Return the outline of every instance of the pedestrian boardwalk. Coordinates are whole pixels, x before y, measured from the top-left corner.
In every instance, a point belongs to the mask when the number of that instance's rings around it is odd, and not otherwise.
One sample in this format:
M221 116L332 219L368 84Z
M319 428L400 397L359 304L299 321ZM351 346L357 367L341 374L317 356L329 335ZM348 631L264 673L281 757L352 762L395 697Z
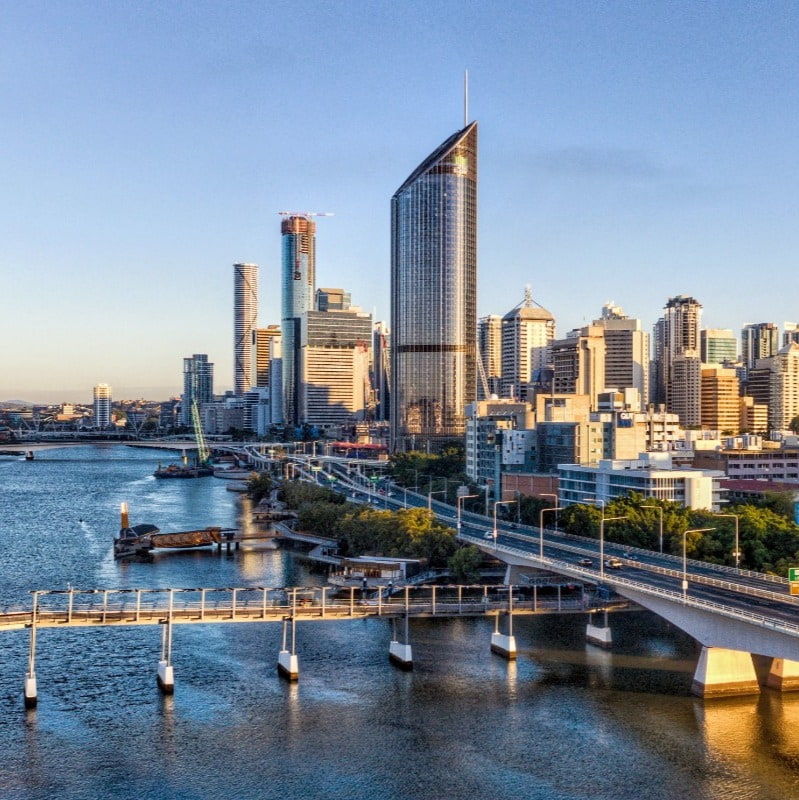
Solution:
M538 589L501 586L417 586L397 589L390 598L385 591L368 590L364 598L360 589L350 588L348 596L330 597L336 590L326 587L300 587L278 588L262 587L173 589L43 590L34 592L31 610L13 609L0 613L0 631L37 627L80 627L237 622L279 622L289 618L297 620L335 620L370 617L483 616L509 612L515 614L586 612L591 604L589 596L578 589L566 596L540 595Z

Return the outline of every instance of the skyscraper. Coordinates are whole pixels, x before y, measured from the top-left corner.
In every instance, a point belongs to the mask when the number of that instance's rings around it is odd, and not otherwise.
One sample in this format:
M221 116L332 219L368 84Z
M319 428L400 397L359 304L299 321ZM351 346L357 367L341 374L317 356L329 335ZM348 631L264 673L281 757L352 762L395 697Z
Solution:
M192 425L191 410L192 403L196 402L198 407L203 403L207 403L213 401L213 376L214 364L209 362L207 354L196 354L183 359L183 392L181 406L181 425L186 426Z
M402 451L426 446L435 450L448 439L463 436L466 428L465 405L476 400L476 300L477 266L477 122L470 123L447 139L413 171L392 197L391 305L392 359L391 449Z
M731 329L702 329L700 335L700 354L703 364L722 364L734 362L737 357L737 340Z
M649 401L649 334L643 331L640 320L629 318L620 307L608 303L603 307L601 319L595 320L594 325L603 327L606 348L604 385L606 389L634 389L638 391L640 405L634 410L640 410Z
M502 362L502 317L498 315L488 315L479 319L478 324L478 357L482 365L482 373L485 378L485 387L482 380L478 384L478 400L486 400L492 395L500 396L501 390Z
M741 332L741 350L742 358L747 369L752 369L756 367L756 363L759 359L770 358L776 355L779 348L779 330L777 324L766 322L761 323L746 323Z
M298 424L300 411L299 356L301 336L301 321L304 313L313 309L315 285L315 223L305 215L291 215L281 222L282 244L282 312L281 321L282 335L283 411L285 422L291 425Z
M702 305L693 298L680 295L669 299L664 309L664 315L656 324L654 329L655 349L655 374L654 399L656 403L665 403L668 410L680 414L682 425L699 424L701 383L700 364L700 334ZM675 359L682 358L679 370L682 382L679 386L674 371Z
M241 396L250 389L252 377L252 336L257 324L258 302L258 268L257 264L238 263L234 265L234 391L237 396Z
M112 390L109 385L102 383L95 386L93 390L94 422L95 428L102 429L109 427L111 423L111 408Z
M252 344L253 348L252 354L253 367L252 386L262 388L270 386L270 362L273 357L272 339L281 337L281 328L277 325L270 325L265 328L257 328L253 330Z
M553 315L539 304L533 300L531 289L526 287L524 301L505 315L501 322L501 359L502 393L504 397L512 397L517 400L525 400L532 396L528 391L529 386L540 381L541 372L551 363L551 347L555 338L556 324Z

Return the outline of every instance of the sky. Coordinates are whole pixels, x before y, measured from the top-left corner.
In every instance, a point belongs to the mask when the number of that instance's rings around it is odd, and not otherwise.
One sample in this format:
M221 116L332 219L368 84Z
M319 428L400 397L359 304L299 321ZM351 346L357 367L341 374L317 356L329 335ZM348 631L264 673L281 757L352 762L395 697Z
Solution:
M115 398L165 399L182 391L182 358L204 352L215 365L215 391L232 386L233 262L260 264L259 325L280 324L280 210L329 213L317 224L317 286L344 287L357 305L389 320L390 196L425 157L463 124L463 71L469 70L469 117L479 122L479 220L478 315L505 313L521 302L528 284L536 301L555 314L558 337L600 316L602 305L611 300L650 330L670 296L689 294L703 303L703 326L739 329L747 322L799 321L799 5L787 2L488 2L419 0L384 2L241 2L64 2L29 0L0 6L0 400L89 402L94 384L109 383Z

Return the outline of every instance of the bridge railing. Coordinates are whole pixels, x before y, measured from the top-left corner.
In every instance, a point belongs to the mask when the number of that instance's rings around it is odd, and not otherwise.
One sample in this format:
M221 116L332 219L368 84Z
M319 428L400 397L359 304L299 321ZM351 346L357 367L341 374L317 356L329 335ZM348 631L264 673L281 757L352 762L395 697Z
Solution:
M33 592L33 608L26 610L14 609L0 615L0 630L26 627L33 623L45 626L63 625L150 624L161 622L241 621L299 616L339 617L346 616L439 615L451 616L496 613L504 610L533 611L548 609L575 610L588 608L583 594L554 598L524 596L523 588L501 585L428 585L401 589L398 596L388 598L352 588L342 597L330 597L336 590L332 587L260 587L160 589L42 590Z
M676 603L708 611L796 637L799 637L799 624L794 623L733 607L726 604L699 598L680 592L653 586L652 584L632 580L615 574L611 575L606 572L603 581L612 587L627 587L643 594L660 597ZM524 558L532 557L539 563L545 566L550 566L553 570L567 574L571 573L596 582L596 571L584 569L572 563L546 557L542 561L537 554L532 554L528 551L499 543L498 548L509 554ZM780 599L785 600L786 596L780 595Z

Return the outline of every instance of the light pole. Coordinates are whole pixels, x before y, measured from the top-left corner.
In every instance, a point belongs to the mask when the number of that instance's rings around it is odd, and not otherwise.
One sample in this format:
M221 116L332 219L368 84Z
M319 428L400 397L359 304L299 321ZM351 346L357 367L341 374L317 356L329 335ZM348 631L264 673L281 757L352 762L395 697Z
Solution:
M437 490L433 491L428 491L428 510L432 510L432 496L435 494L446 493L446 490Z
M544 556L544 538L543 515L547 512L557 512L562 509L556 504L554 507L542 508L539 515L539 554L542 560Z
M663 510L661 506L649 505L642 505L641 508L652 509L656 509L659 513L659 551L662 555L663 551Z
M494 501L493 518L493 536L496 548L498 539L497 520L497 507L500 505L507 505L516 502L516 500L500 500Z
M687 565L686 550L687 534L692 533L701 533L713 530L716 528L702 528L700 529L690 529L683 532L683 539L682 558L683 564L682 587L683 603L685 603L687 599L687 589L688 585L687 576Z
M461 529L462 501L465 499L478 497L478 494L472 494L468 495L461 495L456 497L457 515L457 528L456 532L459 536Z
M736 569L739 568L740 560L739 537L739 519L738 515L730 513L717 513L713 512L713 516L724 518L733 518L735 521L735 546L733 554L735 559L735 565Z

